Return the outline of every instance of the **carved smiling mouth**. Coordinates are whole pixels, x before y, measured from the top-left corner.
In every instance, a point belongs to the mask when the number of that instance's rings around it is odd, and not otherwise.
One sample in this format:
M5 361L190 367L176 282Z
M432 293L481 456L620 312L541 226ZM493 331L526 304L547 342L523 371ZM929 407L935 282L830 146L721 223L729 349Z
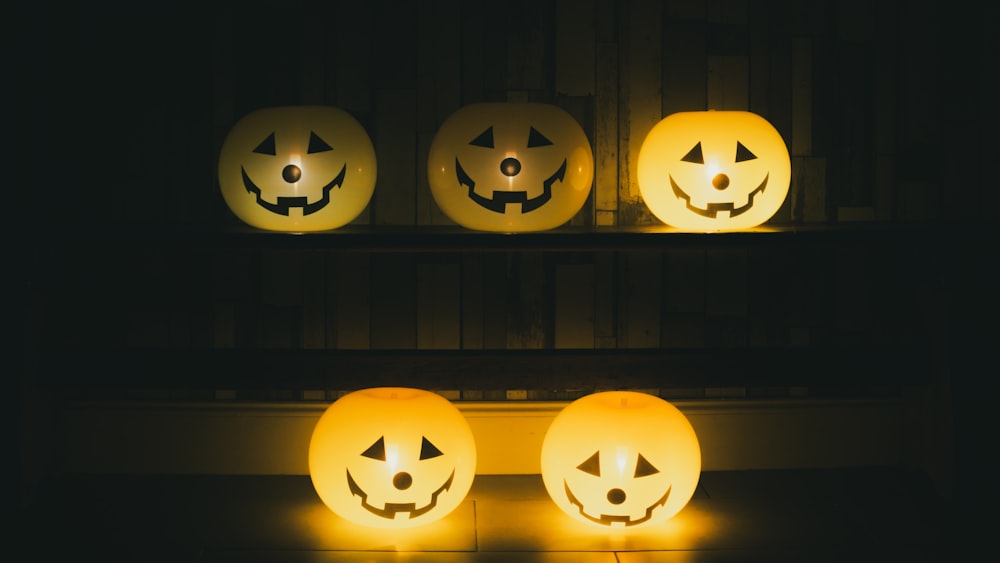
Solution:
M626 527L640 524L647 521L652 518L653 512L657 507L661 507L666 503L672 487L668 487L665 493L652 504L646 507L644 516L637 519L633 519L627 515L602 514L599 516L594 516L587 514L582 504L575 496L572 492L568 484L564 481L565 491L569 501L572 505L577 507L580 514L586 519L601 525L610 526L616 523L621 523Z
M385 503L381 509L367 502L368 495L356 482L348 469L347 476L349 490L355 495L360 497L362 507L378 516L389 519L394 519L397 513L408 513L410 519L423 515L433 509L437 504L439 495L451 487L454 477L454 469L446 482L433 492L429 503L419 508L413 503Z
M706 209L701 208L694 206L691 202L691 198L675 181L670 175L670 181L673 192L678 198L685 201L687 209L699 215L713 219L716 218L719 212L725 211L729 211L729 217L735 217L749 210L753 205L755 197L764 191L768 182L769 174L767 174L759 186L752 191L748 196L746 204L737 208L733 202L709 203Z
M251 180L245 169L241 167L243 183L248 193L254 194L258 205L276 214L288 216L291 208L302 208L302 214L306 216L321 210L330 202L330 192L334 187L338 188L342 187L346 172L346 162L338 175L330 182L324 186L321 191L322 195L320 199L310 204L307 197L303 196L288 197L284 196L278 197L276 204L264 200L261 189Z
M456 174L459 184L467 187L470 199L486 209L499 213L504 213L507 204L521 203L521 213L527 213L539 208L550 200L552 196L552 185L557 181L563 182L567 164L566 158L557 170L543 182L543 192L534 198L529 198L526 191L502 191L494 190L492 198L488 198L475 192L475 183L465 171L456 157Z

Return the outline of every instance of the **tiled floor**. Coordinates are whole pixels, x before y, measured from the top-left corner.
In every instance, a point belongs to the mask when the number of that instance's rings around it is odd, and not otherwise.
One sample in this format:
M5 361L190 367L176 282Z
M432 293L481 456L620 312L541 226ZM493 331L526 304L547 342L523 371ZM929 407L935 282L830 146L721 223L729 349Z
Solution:
M580 525L561 512L549 498L539 475L478 476L464 502L443 520L419 528L399 531L376 531L350 524L329 511L318 499L307 476L68 476L51 485L32 513L21 520L22 561L251 562L440 562L691 563L729 561L793 561L816 562L863 561L952 561L950 516L921 479L895 468L717 472L703 472L697 492L684 510L667 522L638 530L602 530Z

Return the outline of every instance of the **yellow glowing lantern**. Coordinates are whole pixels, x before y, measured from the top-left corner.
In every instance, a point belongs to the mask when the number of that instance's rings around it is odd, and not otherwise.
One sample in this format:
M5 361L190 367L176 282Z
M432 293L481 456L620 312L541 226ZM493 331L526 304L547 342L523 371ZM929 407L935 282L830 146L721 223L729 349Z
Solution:
M260 109L243 116L230 130L223 144L218 165L218 174L221 191L227 206L241 220L251 226L265 230L289 232L308 232L335 229L353 221L362 213L373 195L377 171L374 147L363 126L344 110L330 106L289 106Z
M541 470L544 484L553 501L565 512L580 521L607 528L627 528L665 521L683 509L695 492L701 473L701 453L696 434L686 417L674 406L661 398L645 393L629 391L606 391L585 396L567 405L554 419L543 440L541 456Z
M707 231L726 231L752 228L767 222L783 204L790 186L791 168L788 150L779 132L763 117L747 111L696 111L671 114L654 126L642 143L637 162L638 183L641 195L650 211L664 223L684 230Z
M575 119L560 107L547 103L474 103L461 108L445 120L432 141L428 161L429 184L435 201L444 214L463 227L479 231L510 232L540 231L557 227L569 221L582 208L590 193L594 166L593 155L587 136Z
M385 528L405 528L433 522L449 514L462 502L472 485L476 466L476 448L470 426L460 411L448 400L431 391L397 387L379 387L350 392L332 403L322 415L314 428L309 447L309 470L313 485L319 497L333 512L357 524Z

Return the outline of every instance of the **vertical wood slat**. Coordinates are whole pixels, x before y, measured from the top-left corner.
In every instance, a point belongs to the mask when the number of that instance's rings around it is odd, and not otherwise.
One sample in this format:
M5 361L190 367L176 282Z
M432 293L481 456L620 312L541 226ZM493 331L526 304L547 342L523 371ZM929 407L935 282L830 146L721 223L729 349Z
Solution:
M813 134L812 125L812 82L813 78L812 59L812 42L810 38L801 36L793 39L792 49L791 102L792 113L790 155L795 156L812 156L813 152L812 139Z
M459 261L446 261L422 262L417 265L416 348L430 350L452 350L459 349L461 344L461 275Z
M749 42L748 59L748 110L766 117L770 114L770 106L768 95L771 85L771 77L770 59L772 54L770 41L771 23L764 10L759 7L757 3L751 3L747 17Z
M699 111L707 109L708 65L706 46L706 32L704 22L680 21L668 17L663 24L663 70L662 85L663 91L662 112L664 116L683 111Z
M377 182L371 205L374 223L378 225L414 225L416 217L416 137L414 133L416 121L416 94L410 90L384 90L376 93L376 119L374 144L377 158Z
M328 262L328 277L330 281L327 301L332 307L333 318L328 320L327 325L333 327L332 334L328 328L327 341L329 347L346 350L363 350L372 348L372 299L375 288L373 284L373 269L371 256L364 253L337 253Z
M662 252L642 250L632 251L622 251L619 309L619 348L655 348L660 345L661 335L662 277Z
M258 327L262 346L269 348L294 348L299 346L301 325L300 317L303 292L302 257L300 252L280 250L266 250L261 253L260 277L261 283L260 297L261 321Z
M792 157L792 169L793 173L787 199L791 203L792 219L798 223L822 223L828 220L827 206L827 185L826 158L820 157Z
M784 287L784 282L772 267L772 252L765 248L753 248L747 250L747 281L746 285L747 305L747 345L753 347L764 347L772 344L771 337L781 307L775 295Z
M171 283L172 272L167 258L162 251L148 252L134 260L130 278L118 280L106 280L102 285L104 291L110 296L118 295L126 298L126 311L128 322L124 325L125 335L130 346L157 347L167 346L169 342L171 309L170 304L170 297L174 289Z
M461 348L466 349L484 349L485 345L485 286L484 261L481 253L475 252L464 252L461 259Z
M552 72L546 39L547 32L552 23L552 15L549 2L540 2L528 0L508 0L506 8L496 14L503 14L506 23L505 30L506 38L506 87L508 91L523 92L530 101L551 102L546 87L546 79Z
M486 253L481 256L482 278L482 330L483 348L490 350L502 350L508 348L508 317L516 304L511 298L509 284L514 282L509 280L510 274L508 269L509 253Z
M622 65L619 70L621 79L619 132L620 136L619 185L619 223L632 225L653 224L657 222L641 200L636 175L636 169L639 150L647 134L662 117L661 62L661 3L653 0L637 0L626 4L621 15L621 55Z
M325 60L327 53L325 48L329 35L326 30L328 19L333 15L329 13L332 6L323 3L315 4L309 3L298 8L298 25L301 31L299 35L299 56L301 63L300 76L299 99L298 103L305 105L321 105L325 104L327 97L326 93L327 81Z
M893 205L893 185L894 179L893 160L896 150L897 111L897 100L900 94L897 86L898 76L897 60L898 54L899 29L895 17L883 3L879 3L875 6L878 32L872 37L873 53L873 70L875 77L873 100L874 184L872 201L874 219L881 221L888 221L892 219Z
M461 19L460 3L456 0L438 0L419 10L417 24L419 28L417 87L416 188L416 225L451 225L455 224L438 207L430 191L427 170L427 159L431 143L442 122L461 106Z
M707 57L707 108L711 110L747 110L749 106L749 81L748 58L743 55L716 55Z
M375 33L376 19L375 2L337 2L336 19L343 24L336 27L336 33L326 34L331 40L326 71L328 87L332 89L332 102L357 118L370 130L373 98L372 72L373 68L369 46L373 38L379 36Z
M618 296L616 275L617 269L617 253L609 251L594 252L594 322L595 348L614 348L618 347L617 336L618 332L617 313Z
M410 254L387 253L372 255L371 260L370 298L371 306L371 349L400 350L414 349L416 345L416 318L417 310L416 257Z
M199 348L207 348L212 346L213 340L214 307L213 302L214 253L207 251L194 251L187 253L173 251L170 258L175 281L173 283L174 289L171 293L170 309L173 316L170 341L172 346L187 346Z
M596 72L595 65L595 0L556 0L555 19L555 93L573 96L590 96L596 94L595 81Z
M593 262L577 263L559 263L555 264L554 299L554 349L592 349L595 345L595 266Z
M619 104L618 91L618 45L614 43L599 43L596 47L595 75L596 79L594 148L595 156L594 207L595 212L594 223L598 226L609 226L617 224L618 197L619 191L619 138L618 115Z
M507 315L507 327L506 348L511 349L541 349L547 347L547 340L550 336L547 331L547 308L549 304L546 299L545 284L545 254L540 252L526 252L508 255L508 285L509 297Z
M302 253L302 259L301 346L306 349L322 349L326 347L327 322L327 267L328 253L320 251Z
M237 312L245 308L247 303L251 301L253 294L250 267L250 250L230 250L225 252L217 252L213 255L214 275L213 300L215 304L214 336L213 340L216 347L227 348L235 347L237 342Z
M747 251L743 249L709 249L705 254L705 282L706 344L710 347L741 347L747 345L747 314L748 306L747 283Z
M664 253L662 305L662 327L661 346L669 348L702 347L706 342L706 266L705 251L698 249L666 249Z

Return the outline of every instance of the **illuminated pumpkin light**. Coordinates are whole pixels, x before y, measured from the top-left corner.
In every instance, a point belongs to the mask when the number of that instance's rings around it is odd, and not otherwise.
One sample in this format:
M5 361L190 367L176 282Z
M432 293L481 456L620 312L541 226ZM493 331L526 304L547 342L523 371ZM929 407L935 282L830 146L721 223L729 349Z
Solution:
M630 391L606 391L584 396L567 405L553 420L543 440L541 456L541 472L547 492L558 507L577 520L605 528L631 528L665 521L683 509L695 492L701 473L701 453L696 434L686 417L674 406L661 398L645 393Z
M552 229L569 221L583 207L591 190L594 163L592 150L585 133L575 119L560 107L547 103L481 103L464 106L447 118L433 138L428 156L428 178L433 197L444 214L461 226L474 230L500 232L522 232Z
M373 195L377 171L374 147L362 125L344 110L330 106L286 106L260 109L247 114L231 128L222 146L218 166L218 176L222 194L229 209L241 220L251 226L265 230L289 232L308 232L335 229L355 220L364 210Z
M747 111L694 111L668 115L653 127L642 144L637 161L637 174L640 193L650 211L664 223L684 230L703 231L727 231L753 228L768 221L784 203L790 184L791 168L788 150L779 132L763 117Z
M313 485L322 502L338 515L357 524L383 528L400 528L417 526L438 520L457 508L471 488L476 469L476 448L471 428L462 413L447 399L431 391L398 387L379 387L350 392L332 403L320 417L311 436L308 464Z

